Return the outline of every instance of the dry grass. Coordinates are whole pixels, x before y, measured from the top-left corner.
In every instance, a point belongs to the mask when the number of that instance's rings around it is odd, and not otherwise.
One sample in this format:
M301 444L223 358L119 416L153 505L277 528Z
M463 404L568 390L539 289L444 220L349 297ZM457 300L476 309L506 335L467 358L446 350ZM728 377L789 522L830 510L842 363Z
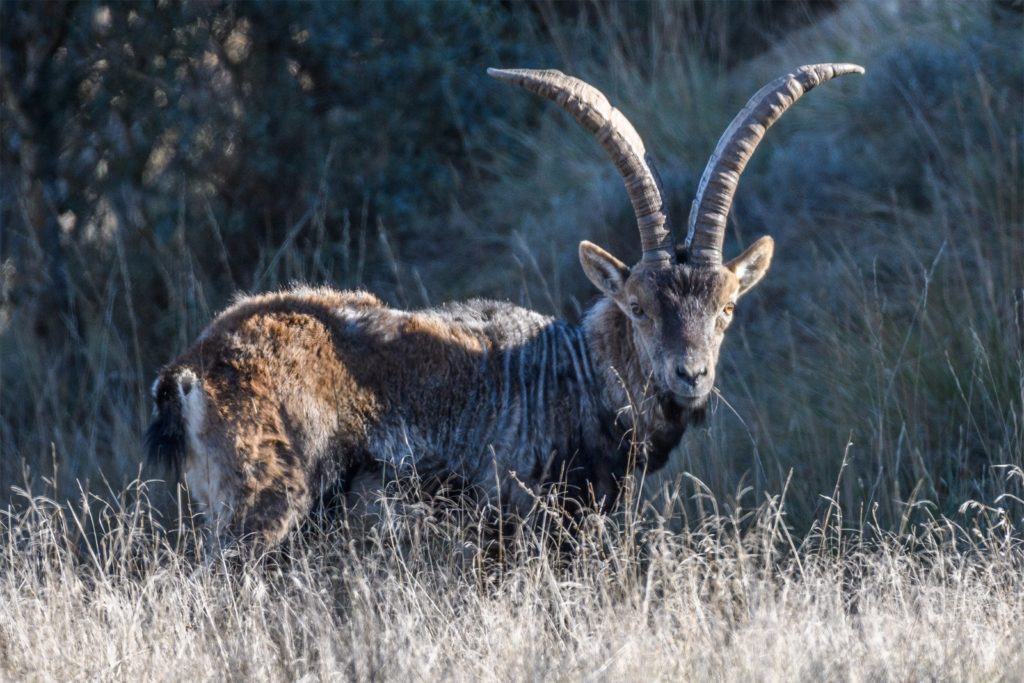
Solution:
M315 527L273 556L198 569L187 558L190 533L169 536L156 528L143 486L135 486L113 505L94 499L67 509L40 497L4 521L0 561L0 678L39 680L647 680L1015 680L1024 669L1024 545L1002 510L973 506L968 528L941 518L902 534L886 533L861 520L854 526L834 505L805 539L790 537L779 497L756 508L721 511L700 482L645 503L644 513L590 518L561 558L535 531L523 531L504 544L505 559L479 551L473 511L443 512L420 505L414 513L388 516L358 545L342 525ZM683 531L668 528L685 496L695 496L699 513Z

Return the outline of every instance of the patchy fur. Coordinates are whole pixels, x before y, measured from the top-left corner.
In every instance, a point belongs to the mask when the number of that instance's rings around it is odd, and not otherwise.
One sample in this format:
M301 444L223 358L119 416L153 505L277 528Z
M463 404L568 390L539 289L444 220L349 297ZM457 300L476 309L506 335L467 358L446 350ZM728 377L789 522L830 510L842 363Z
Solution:
M535 503L533 496L557 484L571 506L608 506L616 500L621 479L636 466L652 470L663 466L688 425L703 419L705 397L680 396L662 379L664 360L694 350L686 344L712 344L715 359L724 326L714 311L710 323L688 320L687 316L707 321L707 301L714 308L735 292L735 278L726 270L710 273L681 265L670 271L649 273L638 267L625 279L619 296L648 296L644 303L660 316L653 327L629 318L618 299L602 298L578 328L508 303L477 300L418 311L392 310L367 293L304 288L238 299L212 322L189 350L162 370L154 388L155 416L147 436L151 458L177 469L221 541L247 536L267 546L277 544L327 492L348 487L353 511L374 509L366 500L368 484L415 479L427 490L454 487L482 501L499 502L508 515L527 515ZM689 338L686 325L718 335L711 338Z

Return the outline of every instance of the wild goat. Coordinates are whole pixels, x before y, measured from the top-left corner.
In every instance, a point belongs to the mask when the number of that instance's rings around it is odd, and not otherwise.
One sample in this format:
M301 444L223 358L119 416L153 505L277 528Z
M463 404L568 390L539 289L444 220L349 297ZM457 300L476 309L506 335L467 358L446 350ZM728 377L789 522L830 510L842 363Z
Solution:
M593 86L553 70L487 70L490 75L559 103L599 140L622 176L637 219L643 256L633 268L586 240L578 248L583 271L603 295L577 326L503 302L476 300L417 311L393 310L368 293L303 287L240 298L210 324L187 352L161 370L153 388L156 416L146 436L150 457L175 467L205 514L207 527L223 541L246 536L263 545L275 545L302 519L325 490L335 488L351 498L395 480L415 477L428 485L457 486L511 515L527 513L535 501L531 494L557 485L572 505L608 506L616 499L622 479L635 468L660 469L688 426L701 421L714 381L719 349L737 301L763 277L773 255L773 240L765 235L727 264L721 258L728 214L740 175L764 133L803 93L836 76L864 71L851 64L806 65L762 88L727 127L705 169L692 207L686 241L673 246L657 173L633 125Z

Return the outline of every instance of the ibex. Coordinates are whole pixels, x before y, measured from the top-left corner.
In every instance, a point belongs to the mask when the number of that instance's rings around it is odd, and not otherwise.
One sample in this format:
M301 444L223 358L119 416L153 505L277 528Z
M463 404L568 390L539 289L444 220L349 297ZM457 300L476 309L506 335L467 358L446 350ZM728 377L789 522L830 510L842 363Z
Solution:
M393 310L368 293L304 287L240 298L207 327L188 351L161 370L153 388L156 415L147 435L150 457L176 468L220 542L247 536L256 544L274 546L308 513L320 494L333 486L350 496L401 477L458 486L511 515L526 513L534 501L528 493L557 485L578 505L604 507L615 501L622 479L636 468L660 469L688 426L701 421L713 386L720 347L738 299L762 279L773 255L773 240L763 236L733 260L723 263L723 235L740 175L765 132L803 93L838 75L864 72L852 64L805 65L763 87L727 127L705 168L692 207L685 242L673 245L658 175L634 127L599 91L585 82L553 70L487 70L490 75L558 103L597 138L621 174L637 219L643 256L632 268L590 241L579 244L582 269L602 295L577 326L504 302L476 300L416 311Z

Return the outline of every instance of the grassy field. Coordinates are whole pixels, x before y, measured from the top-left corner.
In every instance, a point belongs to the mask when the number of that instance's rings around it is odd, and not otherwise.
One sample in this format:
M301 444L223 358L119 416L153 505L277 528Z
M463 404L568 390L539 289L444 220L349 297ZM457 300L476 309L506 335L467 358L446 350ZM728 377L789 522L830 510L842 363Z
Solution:
M74 203L61 217L79 226L64 233L67 285L60 307L52 304L28 216L30 183L3 182L0 203L0 481L6 502L0 537L0 678L36 680L408 679L505 680L1020 680L1024 669L1024 67L1024 16L1012 2L864 3L846 3L773 31L751 29L756 3L598 3L574 13L544 2L512 27L474 3L451 3L466 23L513 46L453 51L453 63L473 76L429 75L445 84L429 116L451 115L465 154L451 164L400 152L434 140L411 116L380 178L391 194L370 196L372 149L388 103L368 102L365 120L342 106L344 136L305 150L308 181L275 220L241 226L210 178L162 180L149 162L128 172L111 157L106 183L90 188L91 214ZM150 413L148 387L160 364L181 351L236 290L268 290L295 280L369 288L397 306L415 306L474 295L502 297L575 320L594 295L575 260L578 240L590 238L631 262L639 251L622 183L593 140L557 109L485 80L485 66L557 66L597 84L631 119L659 161L678 235L697 179L720 131L758 85L802 63L851 60L868 69L810 93L769 134L743 177L726 243L727 257L766 232L776 237L776 259L765 281L741 305L722 352L718 400L706 427L688 434L667 469L643 480L614 514L593 516L560 554L540 532L525 530L496 549L483 543L478 511L440 505L400 505L362 539L335 520L312 526L282 553L203 568L176 491L141 463L141 437ZM423 15L441 47L472 39ZM11 163L12 115L4 109L4 164ZM243 199L263 206L264 193L247 185ZM767 47L740 55L727 40ZM436 57L402 54L401 68ZM114 124L102 123L81 136L105 136ZM303 121L278 132L286 147ZM141 224L137 216L160 216L162 228Z
M966 527L944 518L895 534L843 516L837 505L802 539L789 533L782 496L725 516L700 482L639 506L648 521L628 511L614 517L590 517L567 555L557 556L541 536L528 531L504 543L504 557L480 550L472 513L446 515L427 508L386 516L375 532L357 544L342 523L316 528L273 557L199 569L187 560L187 535L174 545L153 531L147 504L135 488L115 505L95 500L69 510L37 498L28 510L9 520L0 559L0 675L7 680L446 680L491 681L584 680L1018 680L1024 668L1024 554L1019 533L998 508L973 509ZM668 523L691 493L701 498L700 513L681 530ZM102 530L100 542L83 542L90 527Z

